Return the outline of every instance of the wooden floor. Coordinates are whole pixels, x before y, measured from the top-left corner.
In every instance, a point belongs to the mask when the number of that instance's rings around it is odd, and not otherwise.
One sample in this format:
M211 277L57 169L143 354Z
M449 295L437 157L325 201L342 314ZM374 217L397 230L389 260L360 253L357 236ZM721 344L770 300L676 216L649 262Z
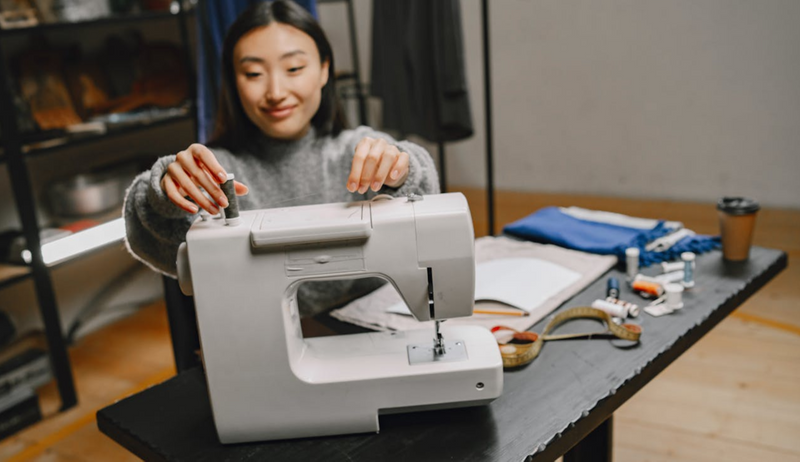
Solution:
M785 250L789 255L789 267L615 413L614 460L619 461L737 461L800 460L800 263L800 210L764 210L759 213L755 244ZM80 402L77 407L63 413L55 413L58 403L53 383L40 390L42 406L48 416L42 422L0 442L0 461L116 461L137 460L97 430L94 415L97 409L144 388L160 382L174 374L167 323L163 303L145 307L132 316L84 338L70 351ZM567 206L572 205L645 217L679 220L699 233L717 234L717 218L713 205L646 200L501 192L496 197L498 224L508 223L547 205ZM471 203L477 236L487 234L483 191L463 190Z

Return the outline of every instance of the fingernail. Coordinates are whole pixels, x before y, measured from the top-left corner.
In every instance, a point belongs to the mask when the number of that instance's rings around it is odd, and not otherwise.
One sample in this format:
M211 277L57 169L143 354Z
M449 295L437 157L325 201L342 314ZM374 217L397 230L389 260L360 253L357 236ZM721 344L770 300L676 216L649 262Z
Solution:
M393 170L390 175L391 178L393 179L397 179L399 175L399 171L397 170Z
M362 185L358 190L359 193L362 194L363 194L369 189L369 185Z
M198 211L198 207L193 205L192 204L189 208L192 214L193 213L197 213Z
M222 179L223 183L225 181L227 181L227 176L226 174L222 172L218 172L217 174L221 181Z
M380 189L381 185L381 183L376 181L372 183L372 187L373 191L377 191Z
M226 196L222 195L220 195L217 200L218 204L224 208L228 207L229 204L227 199Z
M216 215L219 214L219 209L216 207L211 206L209 211L212 215Z
M358 186L356 182L350 182L348 186L348 190L351 192L355 192Z

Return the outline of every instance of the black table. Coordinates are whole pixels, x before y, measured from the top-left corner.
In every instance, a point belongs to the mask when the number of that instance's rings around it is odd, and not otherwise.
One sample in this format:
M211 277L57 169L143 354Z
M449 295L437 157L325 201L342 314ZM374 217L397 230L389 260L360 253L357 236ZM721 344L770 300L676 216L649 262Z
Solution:
M610 459L611 445L612 413L749 297L787 266L787 255L780 251L754 247L748 263L725 263L717 251L697 257L696 287L684 295L685 309L657 319L643 313L638 317L644 330L641 343L632 347L607 339L548 341L536 361L519 370L505 373L504 394L489 406L380 416L381 433L350 435L222 446L216 436L203 371L198 368L183 372L167 381L98 411L96 420L101 431L138 456L153 461L290 460L317 461L538 461L550 461L565 453L565 461ZM605 295L605 276L592 284L558 309L589 304ZM584 332L597 330L598 324L590 320L576 320L562 326L557 332ZM623 286L622 299L638 299ZM613 268L608 274L624 279L624 274ZM540 333L547 319L532 328Z

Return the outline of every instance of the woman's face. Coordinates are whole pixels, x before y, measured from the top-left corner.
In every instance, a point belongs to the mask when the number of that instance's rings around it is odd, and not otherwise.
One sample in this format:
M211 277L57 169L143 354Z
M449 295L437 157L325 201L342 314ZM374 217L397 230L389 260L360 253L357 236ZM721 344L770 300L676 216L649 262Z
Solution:
M327 83L329 62L321 63L318 49L310 36L296 28L282 23L273 23L268 26L255 29L244 35L235 46L233 63L238 94L244 110L250 120L268 136L279 139L299 139L308 132L311 120L320 106L322 88Z

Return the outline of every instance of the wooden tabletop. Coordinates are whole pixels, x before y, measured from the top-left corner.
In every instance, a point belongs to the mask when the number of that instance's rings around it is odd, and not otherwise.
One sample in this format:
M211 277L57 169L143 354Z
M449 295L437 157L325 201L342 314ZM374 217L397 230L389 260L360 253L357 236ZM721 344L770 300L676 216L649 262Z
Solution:
M725 263L718 251L698 256L694 289L684 294L685 308L670 315L657 318L642 313L638 319L644 331L640 344L633 346L605 339L546 342L539 357L531 364L519 370L505 373L503 395L488 406L380 416L381 433L231 445L221 445L216 436L204 376L200 368L186 371L165 382L98 411L97 419L100 430L139 457L153 461L282 460L325 461L426 460L489 461L553 460L570 449L610 416L613 412L754 293L787 266L787 255L781 251L754 247L749 261L742 263ZM606 277L613 275L623 280L624 274L613 268L608 275L596 281L557 310L586 305L605 294ZM559 327L559 333L595 331L599 325L593 320L576 320ZM638 299L623 286L621 298L628 300ZM547 318L531 329L540 333ZM656 268L644 269L645 274L655 273Z

